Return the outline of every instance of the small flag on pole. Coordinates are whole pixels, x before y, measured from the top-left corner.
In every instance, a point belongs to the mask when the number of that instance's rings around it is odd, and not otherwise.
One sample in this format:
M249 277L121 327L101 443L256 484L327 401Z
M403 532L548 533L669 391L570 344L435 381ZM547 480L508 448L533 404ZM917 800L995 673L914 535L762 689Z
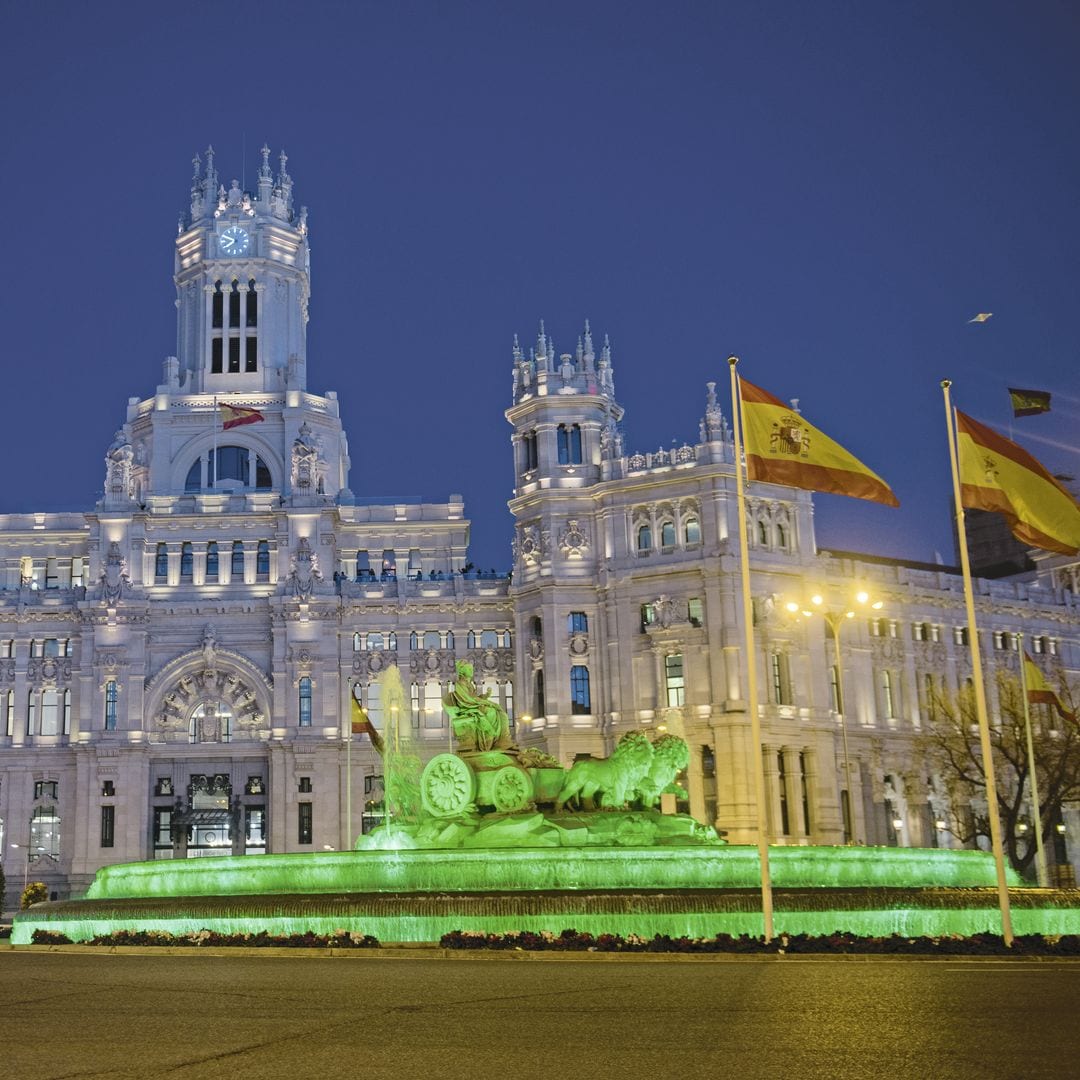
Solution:
M353 694L351 698L351 734L367 734L377 752L382 756L383 750L383 739L371 721L363 707Z
M977 323L985 323L992 317L993 313L978 313L972 318L968 320L968 324Z
M1037 390L1008 388L1014 417L1020 417L1034 415L1050 411L1051 392Z
M754 480L870 500L894 507L900 504L886 483L846 450L810 424L791 407L755 385L739 379L748 476Z
M261 412L253 408L229 405L224 403L219 403L218 408L222 423L222 430L228 430L240 426L264 421L265 417Z
M1062 719L1076 723L1076 714L1066 710L1059 696L1047 683L1041 671L1025 650L1024 655L1024 672L1029 704L1048 704L1055 709Z
M961 497L963 507L999 512L1006 518L1016 539L1035 547L1071 556L1080 551L1080 507L1072 496L1038 461L1019 446L958 410L956 414Z

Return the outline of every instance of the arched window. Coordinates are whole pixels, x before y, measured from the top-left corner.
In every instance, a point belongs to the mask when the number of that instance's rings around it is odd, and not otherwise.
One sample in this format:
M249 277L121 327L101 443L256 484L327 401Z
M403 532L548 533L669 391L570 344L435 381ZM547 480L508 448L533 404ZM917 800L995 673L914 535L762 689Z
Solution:
M699 544L701 540L700 524L697 518L688 518L684 524L684 541L687 546Z
M768 546L769 540L768 525L763 521L758 521L757 526L757 534L758 542L763 546Z
M219 701L215 702L205 702L196 707L189 720L189 743L210 742L218 742L227 743L231 742L232 715L230 708L226 702Z
M312 683L310 678L305 676L300 679L298 689L299 727L310 727L312 723Z
M409 645L411 651L416 651L418 647L418 634L413 630L410 634L410 647Z
M258 324L258 295L256 289L256 283L254 279L249 279L248 286L247 304L246 313L246 326L255 328Z
M201 491L202 487L202 457L196 459L191 466L186 477L184 489L186 493L192 493Z
M778 523L776 526L776 531L777 547L782 550L786 550L788 546L788 540L787 531L784 525Z
M673 549L675 545L675 538L676 536L674 523L670 521L664 521L661 526L661 545L662 549L667 550Z
M216 281L214 287L212 306L212 328L219 329L223 327L223 300L222 285L221 281ZM220 372L220 367L215 370Z
M356 555L355 564L355 579L359 581L369 576L370 572L368 550L358 550Z
M452 631L447 631L446 634L444 647L449 650L453 650L455 647L455 639Z
M167 545L163 543L156 544L155 557L155 568L154 573L156 582L161 583L167 581L168 569L168 560Z
M270 552L269 543L266 539L258 542L256 557L256 571L257 577L265 580L269 577L270 569Z
M651 526L642 524L638 527L636 541L638 553L651 551L652 545Z
M212 541L207 544L206 565L206 571L205 573L206 581L217 581L219 573L219 561L218 546L217 542Z
M475 631L469 630L467 634L466 645L467 649L473 649L477 647L477 639Z
M528 472L536 469L538 465L537 438L535 430L522 436L522 463L524 472Z
M534 686L535 713L538 717L546 715L546 707L544 681L544 677L542 669L535 671Z
M367 650L372 651L381 651L384 647L384 641L382 633L368 633L366 641Z
M558 463L562 465L580 464L582 460L581 426L577 424L568 425L560 424L557 430L557 441Z
M57 735L59 731L59 695L57 689L42 689L41 697L40 735Z
M238 328L240 325L240 318L241 300L238 281L233 280L229 294L229 324L230 328Z
M441 637L438 631L430 631L424 633L423 642L424 649L437 649L441 648Z
M184 542L181 547L180 575L182 580L191 580L193 573L193 545L189 542Z

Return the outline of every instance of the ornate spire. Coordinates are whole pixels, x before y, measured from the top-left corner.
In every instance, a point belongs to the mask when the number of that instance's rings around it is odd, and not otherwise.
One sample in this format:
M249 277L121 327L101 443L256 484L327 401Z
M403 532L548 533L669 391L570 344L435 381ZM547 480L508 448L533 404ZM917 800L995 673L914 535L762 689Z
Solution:
M587 356L592 355L594 351L590 322L586 317L584 329L584 336L585 352Z
M192 159L193 171L193 175L192 180L193 190L200 185L201 177L201 156L197 151Z
M601 355L601 360L610 365L611 361L611 347L608 335L605 332Z
M539 332L537 342L537 356L548 357L548 344L545 329L544 321L542 318L539 323Z
M273 178L269 164L269 157L271 150L265 142L260 151L262 158L262 163L260 168L259 177L260 181L264 180L269 181Z
M518 335L515 333L513 336L513 359L516 365L524 361L524 355L519 343Z
M584 356L584 349L582 337L579 334L576 347L576 357L579 368L582 365Z
M212 145L208 145L206 152L206 172L204 190L208 196L212 195L218 188L218 176L214 164L214 150Z

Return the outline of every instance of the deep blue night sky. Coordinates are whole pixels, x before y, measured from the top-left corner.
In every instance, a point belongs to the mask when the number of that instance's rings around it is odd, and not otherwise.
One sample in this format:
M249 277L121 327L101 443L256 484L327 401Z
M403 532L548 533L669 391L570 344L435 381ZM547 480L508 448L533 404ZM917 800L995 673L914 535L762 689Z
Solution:
M530 345L542 316L560 351L572 351L585 316L613 341L616 385L630 450L695 440L709 378L727 395L725 356L738 352L743 375L781 397L799 397L805 414L893 484L901 510L820 495L816 518L820 545L952 562L948 470L940 378L953 378L958 406L1009 433L1008 383L1052 390L1054 413L1017 422L1013 433L1052 470L1079 474L1080 146L1080 13L1069 3L830 2L280 3L20 4L5 10L0 83L7 106L2 143L4 392L2 512L90 508L103 481L103 456L131 395L149 396L175 343L172 264L176 220L187 205L192 153L213 143L221 176L253 179L262 142L287 149L297 200L310 208L314 284L309 331L309 389L339 391L353 459L351 486L360 496L465 494L477 565L509 566L511 462L507 407L512 333ZM986 325L967 324L978 311L995 313Z

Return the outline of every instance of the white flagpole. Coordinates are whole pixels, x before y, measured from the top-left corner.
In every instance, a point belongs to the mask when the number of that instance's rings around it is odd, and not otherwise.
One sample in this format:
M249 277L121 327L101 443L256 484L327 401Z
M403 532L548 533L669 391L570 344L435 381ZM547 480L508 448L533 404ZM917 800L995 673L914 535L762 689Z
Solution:
M959 552L963 579L977 718L986 787L986 797L991 843L995 863L998 895L1003 937L1006 945L1012 947L1013 937L1010 907L999 816L995 775L979 646L966 536L965 517L962 504L953 409L950 398L951 380L946 379L941 382L944 396L954 497Z
M760 724L749 563L742 447L742 419L736 370L738 358L733 356L728 358L731 382L735 467L737 482L737 504L744 628L745 633L744 648L747 664L747 705L749 713L754 765L754 782L757 818L758 849L761 874L761 892L764 938L767 943L773 939L773 901L769 859L766 802L766 790Z
M1023 704L1026 747L1031 787L1032 810L1036 841L1036 864L1037 882L1040 887L1047 887L1049 882L1043 839L1037 784L1036 767L1030 718L1026 669L1026 652L1024 648L1023 634L1018 634L1020 650L1021 689Z

